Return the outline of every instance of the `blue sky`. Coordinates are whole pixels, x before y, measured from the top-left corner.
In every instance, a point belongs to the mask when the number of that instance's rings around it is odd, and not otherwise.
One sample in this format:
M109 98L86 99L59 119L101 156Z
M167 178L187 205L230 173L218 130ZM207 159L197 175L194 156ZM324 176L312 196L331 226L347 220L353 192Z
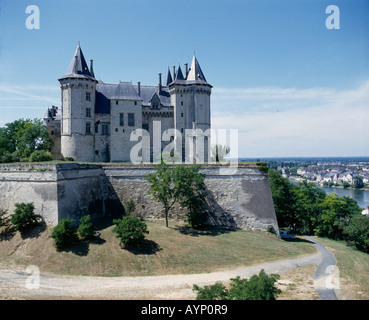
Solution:
M367 138L369 113L369 0L268 0L188 0L184 1L148 0L107 0L103 1L83 0L60 0L46 1L0 0L0 126L19 118L42 118L47 107L60 104L60 96L58 78L65 74L79 40L87 61L94 59L95 76L106 82L130 81L156 85L159 71L165 76L168 67L191 61L194 50L209 84L213 84L212 103L212 123L214 128L239 129L239 157L345 156L369 156L369 142ZM40 8L40 30L26 29L26 7L33 4ZM340 30L326 29L326 9L329 4L340 8Z

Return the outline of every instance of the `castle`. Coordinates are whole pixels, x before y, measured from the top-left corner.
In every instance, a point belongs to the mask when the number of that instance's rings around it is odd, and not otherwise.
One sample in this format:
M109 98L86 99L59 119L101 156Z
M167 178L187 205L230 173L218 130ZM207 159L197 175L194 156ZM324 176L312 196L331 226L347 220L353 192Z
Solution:
M139 140L147 142L141 145L141 150L137 153L141 162L151 162L156 160L162 151L173 150L182 161L189 161L198 159L207 161L210 154L210 98L212 86L208 83L194 54L190 68L186 62L184 73L180 66L173 68L173 74L169 67L166 78L162 84L162 74L159 73L158 85L154 86L143 85L139 82L135 85L130 82L120 82L116 84L109 84L95 78L92 59L88 67L79 43L68 69L66 74L58 79L61 87L61 110L56 107L48 108L44 118L44 122L54 142L54 146L52 152L55 158L70 157L77 161L92 162L131 162L132 158L131 152ZM141 139L137 136L141 131ZM200 139L202 144L197 144Z

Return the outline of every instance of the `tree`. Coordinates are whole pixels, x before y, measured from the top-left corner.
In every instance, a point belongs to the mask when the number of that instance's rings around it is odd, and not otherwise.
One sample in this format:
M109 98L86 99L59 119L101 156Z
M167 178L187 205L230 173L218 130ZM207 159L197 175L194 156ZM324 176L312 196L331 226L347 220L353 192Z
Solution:
M149 176L144 179L150 183L150 188L148 193L151 194L153 199L162 203L164 207L164 212L167 228L168 226L168 215L169 211L177 201L183 207L187 208L189 211L188 217L190 222L198 225L200 220L200 209L203 203L204 196L203 192L205 188L204 181L205 176L199 173L200 166L188 166L178 165L174 167L170 167L163 162L157 166L156 172L148 175Z
M41 150L50 151L52 147L53 143L52 139L50 138L47 130L40 119L20 119L7 124L2 128L0 128L0 157L1 161L5 160L16 161L22 158L28 158L36 150Z
M162 162L157 167L156 172L149 175L144 179L150 183L150 188L148 193L151 194L153 199L158 201L163 204L164 208L164 212L166 223L166 227L168 227L168 215L169 211L173 206L178 198L177 193L177 189L173 182L173 178L172 171L169 166Z
M72 244L78 240L77 229L77 228L74 224L74 220L70 218L65 218L60 221L59 222L53 229L50 237L54 239L55 241L54 245L58 250L67 247Z
M187 217L187 222L193 227L199 227L206 221L206 217L203 211L201 210L204 203L205 195L204 193L205 189L205 175L199 173L201 166L197 165L188 167L180 165L173 168L173 181L176 188L176 192L178 200L181 206L187 208L188 211L186 215Z
M353 241L357 249L364 252L369 253L369 217L359 214L353 216L350 220L349 224L344 229L345 234L347 235L349 240Z
M80 220L81 223L80 224L78 227L77 231L81 238L86 239L90 239L94 237L95 236L96 228L92 222L91 223L91 219L90 215L85 215L87 216L82 216Z
M364 187L363 178L360 176L355 176L353 180L353 185L355 189L360 189Z
M223 162L225 161L225 157L230 151L230 147L217 144L211 148L212 152L211 160L217 162L215 163Z
M41 216L34 213L35 208L33 203L17 203L15 204L16 210L15 208L14 213L11 217L11 223L15 225L16 230L21 231L19 232L23 233L29 230L40 223Z
M268 175L271 189L274 206L279 226L282 227L292 227L298 224L297 218L295 214L295 209L296 197L294 191L294 187L287 179L282 177L280 173L276 170L272 169L268 171Z
M264 270L261 270L258 275L254 275L249 279L241 279L239 276L235 278L230 279L230 287L228 290L220 281L213 285L201 288L196 285L193 286L193 291L198 291L196 300L276 300L276 298L282 291L276 287L275 284L279 278L279 274L272 274L270 275L266 274Z
M130 246L139 244L145 238L145 234L149 233L146 223L142 221L137 217L130 216L126 216L119 219L112 220L116 225L112 231L117 234L117 236L120 240L120 246Z

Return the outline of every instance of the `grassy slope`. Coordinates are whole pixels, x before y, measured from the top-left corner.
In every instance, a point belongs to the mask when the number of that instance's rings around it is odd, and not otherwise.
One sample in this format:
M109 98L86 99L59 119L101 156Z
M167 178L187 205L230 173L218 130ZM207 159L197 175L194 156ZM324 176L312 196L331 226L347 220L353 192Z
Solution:
M37 265L42 272L49 272L65 274L104 276L128 276L211 272L270 261L289 258L314 253L315 249L312 245L304 241L292 242L287 242L265 232L240 230L232 232L223 232L212 229L196 231L186 227L180 223L170 222L170 227L166 229L164 221L147 221L149 233L142 249L129 251L120 248L119 241L112 232L113 225L105 224L100 226L101 234L101 239L88 242L82 242L72 247L67 251L57 252L53 246L53 239L50 238L51 228L47 228L41 232L34 232L28 237L23 240L19 233L14 233L11 237L0 242L0 260L5 267L16 264L25 267L29 265Z

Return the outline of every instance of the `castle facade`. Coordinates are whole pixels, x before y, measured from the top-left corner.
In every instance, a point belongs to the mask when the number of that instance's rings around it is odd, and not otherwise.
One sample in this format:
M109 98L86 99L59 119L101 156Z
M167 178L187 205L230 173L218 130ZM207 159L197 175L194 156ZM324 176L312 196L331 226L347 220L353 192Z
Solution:
M155 161L162 151L172 151L183 161L209 160L210 134L210 99L212 86L208 83L194 54L190 67L186 62L184 72L180 66L173 68L173 74L168 67L166 79L162 83L162 74L159 73L158 84L149 86L140 83L122 82L115 84L109 84L95 78L92 59L89 68L87 64L79 43L66 74L59 79L61 90L61 109L54 107L48 109L43 121L55 143L52 152L56 158L70 157L77 161L96 162L132 162L132 153L143 162Z

